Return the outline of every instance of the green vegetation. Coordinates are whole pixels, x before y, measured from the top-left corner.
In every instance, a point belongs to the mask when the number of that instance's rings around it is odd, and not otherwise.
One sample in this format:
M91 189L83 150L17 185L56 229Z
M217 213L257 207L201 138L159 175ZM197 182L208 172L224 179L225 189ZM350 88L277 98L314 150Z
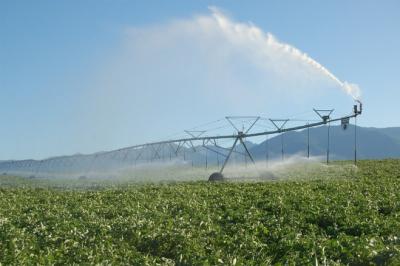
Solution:
M1 176L0 181L0 264L109 264L231 265L306 264L385 264L400 265L400 160L379 161L361 161L357 170L349 166L343 171L336 171L343 167L339 164L320 171L294 171L289 174L289 180L262 182L226 182L222 183L188 182L145 184L91 184L80 190L73 187L61 188L58 183Z

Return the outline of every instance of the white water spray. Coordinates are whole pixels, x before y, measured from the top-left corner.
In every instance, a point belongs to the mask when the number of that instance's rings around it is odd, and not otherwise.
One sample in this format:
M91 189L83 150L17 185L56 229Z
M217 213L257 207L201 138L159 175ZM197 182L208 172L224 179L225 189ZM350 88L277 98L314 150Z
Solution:
M359 99L361 95L361 91L358 85L342 81L334 75L326 68L305 53L296 48L291 45L279 41L270 33L265 33L259 28L249 23L246 24L234 22L225 15L216 7L209 7L215 20L216 20L217 24L226 37L233 42L243 42L241 43L251 42L257 46L265 56L271 56L271 50L285 53L311 66L335 82L338 86L355 100Z

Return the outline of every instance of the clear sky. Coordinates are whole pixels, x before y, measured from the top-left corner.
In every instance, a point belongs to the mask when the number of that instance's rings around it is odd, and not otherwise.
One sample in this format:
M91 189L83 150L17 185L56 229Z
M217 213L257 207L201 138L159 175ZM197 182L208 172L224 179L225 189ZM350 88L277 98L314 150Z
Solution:
M10 159L41 158L58 155L101 151L161 139L181 130L228 115L260 115L277 117L301 113L315 107L351 108L352 101L331 83L324 81L325 77L309 69L289 56L274 53L271 47L264 47L248 33L254 28L260 31L264 37L271 32L280 42L289 44L306 53L325 67L341 80L356 83L361 87L365 110L359 125L381 127L400 126L399 90L400 76L400 1L394 1L194 1L113 1L109 0L83 1L36 1L2 0L0 4L0 97L1 101L0 160ZM226 23L238 32L221 36L221 27ZM218 21L210 7L215 6L225 21ZM322 90L324 86L332 88L326 93Z

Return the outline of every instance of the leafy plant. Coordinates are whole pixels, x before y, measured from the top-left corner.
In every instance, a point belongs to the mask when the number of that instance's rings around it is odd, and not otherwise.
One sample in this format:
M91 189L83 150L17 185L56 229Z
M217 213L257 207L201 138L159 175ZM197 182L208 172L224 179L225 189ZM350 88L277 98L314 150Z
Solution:
M79 180L85 189L42 180L34 180L2 176L0 180L0 264L76 264L191 265L208 265L325 264L329 265L342 264L400 264L400 160L383 160L379 161L361 161L357 170L339 163L327 168L310 171L295 170L280 180L264 182L225 182L221 183L189 182L145 184L123 183L93 183L89 180Z

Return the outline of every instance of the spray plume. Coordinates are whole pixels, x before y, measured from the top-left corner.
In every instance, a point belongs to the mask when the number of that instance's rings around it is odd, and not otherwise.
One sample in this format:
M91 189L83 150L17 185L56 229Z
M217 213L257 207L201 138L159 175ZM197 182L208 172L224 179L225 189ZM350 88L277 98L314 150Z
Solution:
M232 41L249 42L255 42L260 44L258 46L261 52L268 56L271 52L271 50L279 51L287 54L300 61L313 67L332 80L344 91L356 100L360 98L361 94L361 90L357 84L352 84L345 81L341 81L326 68L305 53L290 45L279 41L270 33L265 33L259 28L249 23L247 24L234 22L230 19L217 8L212 6L208 8L211 10L214 19L216 20L217 24L226 37Z

